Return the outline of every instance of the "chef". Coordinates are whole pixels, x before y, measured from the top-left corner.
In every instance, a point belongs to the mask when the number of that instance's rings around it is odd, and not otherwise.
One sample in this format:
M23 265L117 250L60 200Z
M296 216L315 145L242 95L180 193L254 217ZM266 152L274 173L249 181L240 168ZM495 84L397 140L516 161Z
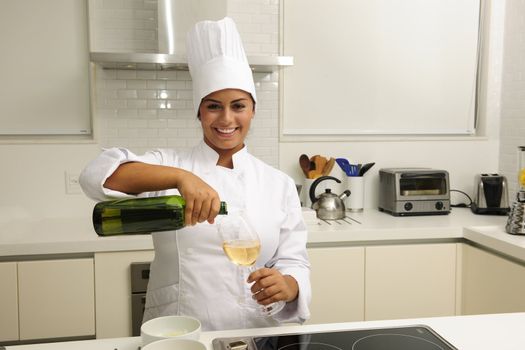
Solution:
M193 82L193 95L196 115L202 126L203 140L191 150L158 149L139 156L124 148L113 148L105 150L84 169L80 176L80 184L87 195L96 200L130 197L144 197L179 194L186 199L185 221L187 225L183 230L151 233L156 256L152 262L143 321L165 315L189 315L201 320L203 331L273 326L286 322L303 322L309 318L309 305L311 294L306 243L307 235L294 182L289 176L259 160L249 153L245 142L256 107L256 96L252 73L247 61L239 34L233 21L227 17L219 21L205 21L197 23L187 36L187 53L190 72ZM226 202L230 213L243 212L260 236L261 253L256 262L256 270L243 280L239 278L238 267L225 257L215 222L221 200ZM247 291L261 306L284 300L285 307L272 316L261 316L254 310L242 306L239 296Z

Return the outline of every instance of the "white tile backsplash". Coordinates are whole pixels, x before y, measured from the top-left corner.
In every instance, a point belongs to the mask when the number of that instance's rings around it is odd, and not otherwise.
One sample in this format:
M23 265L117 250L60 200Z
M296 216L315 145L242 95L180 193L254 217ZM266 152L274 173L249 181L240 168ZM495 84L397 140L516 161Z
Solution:
M186 71L104 70L97 66L95 86L96 98L95 122L97 139L101 147L121 146L129 148L139 154L151 148L164 147L189 148L202 140L202 132L193 110L191 75ZM125 52L157 52L157 0L90 0L92 51ZM228 0L228 15L235 20L241 34L247 55L278 54L279 28L279 2L264 0ZM278 166L278 73L266 74L258 73L254 75L258 99L257 112L247 142L251 153L273 166Z
M518 165L517 146L525 146L525 0L506 0L506 7L504 32L503 63L501 106L500 144L499 171L506 176L509 183L509 193L513 201L518 187Z

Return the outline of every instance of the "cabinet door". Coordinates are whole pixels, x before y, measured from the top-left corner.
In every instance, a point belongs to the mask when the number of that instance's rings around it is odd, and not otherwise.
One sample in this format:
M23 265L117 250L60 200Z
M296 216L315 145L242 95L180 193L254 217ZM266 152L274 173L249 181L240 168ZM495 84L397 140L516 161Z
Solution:
M154 251L131 251L123 252L95 253L95 260L96 310L96 332L97 338L105 338L124 337L131 336L132 332L131 315L131 288L130 265L133 262L148 262L153 260L154 256Z
M457 246L454 242L446 244L427 244L376 246L366 248L365 299L365 319L367 320L446 316L455 314L456 288L456 254Z
M463 247L462 301L462 314L483 314L492 313L525 312L525 266L516 262L511 261L494 254L466 244Z
M0 263L0 279L1 283L0 292L0 342L18 340L19 337L18 332L18 317L17 274L17 266L16 262L7 262L5 263Z
M332 247L330 248L309 248L308 251L311 267L312 302L310 306L311 318L308 322L309 324L339 322L362 321L364 317L364 247Z
M89 258L72 259L18 262L19 298L20 340L84 336L95 335L94 318L94 278L93 259Z

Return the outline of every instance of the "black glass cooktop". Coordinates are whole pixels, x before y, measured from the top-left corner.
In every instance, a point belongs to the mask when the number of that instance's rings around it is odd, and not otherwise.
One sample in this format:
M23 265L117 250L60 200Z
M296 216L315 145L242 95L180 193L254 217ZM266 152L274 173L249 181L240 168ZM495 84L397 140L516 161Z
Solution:
M424 325L415 325L395 328L381 328L319 333L278 335L259 337L249 337L218 338L213 340L213 349L218 350L458 350L429 327Z

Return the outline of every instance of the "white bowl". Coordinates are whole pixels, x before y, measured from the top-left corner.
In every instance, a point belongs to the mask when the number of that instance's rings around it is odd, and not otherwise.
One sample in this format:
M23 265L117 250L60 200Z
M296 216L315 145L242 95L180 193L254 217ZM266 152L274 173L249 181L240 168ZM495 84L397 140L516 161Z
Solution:
M143 350L206 350L206 346L202 343L196 340L188 339L171 338L169 339L165 339L153 342L141 348Z
M188 316L166 316L152 319L141 325L141 334L143 346L153 342L168 338L183 339L189 339L198 340L200 336L201 326L199 320Z

